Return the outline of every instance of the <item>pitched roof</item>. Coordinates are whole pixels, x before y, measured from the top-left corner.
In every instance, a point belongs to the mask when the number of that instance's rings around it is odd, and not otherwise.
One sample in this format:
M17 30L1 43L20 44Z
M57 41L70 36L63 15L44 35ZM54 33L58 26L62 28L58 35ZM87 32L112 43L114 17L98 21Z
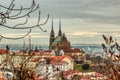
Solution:
M90 80L90 77L88 76L82 76L81 75L80 80Z
M45 61L46 61L44 58L38 57L30 61L34 62Z
M55 45L61 41L62 36L57 36L52 44L53 45Z
M0 54L8 54L8 50L0 49Z
M49 50L44 50L46 51L40 50L36 51L32 51L31 50L30 55L48 55L52 52ZM29 52L25 51L18 51L14 52L15 55L19 55L24 54L29 55Z
M31 75L34 77L34 80L40 80L38 75L36 74Z
M6 80L4 75L2 71L0 71L0 80Z
M54 65L59 65L68 63L65 61L59 61L56 60L49 62Z
M69 58L67 59L71 60L73 59L69 56L65 55L63 56L53 56L52 55L51 60L62 60L66 58Z
M73 76L79 73L79 71L77 70L73 70L69 69L71 70L64 71L64 75L65 77L72 76Z
M95 76L98 77L102 77L103 75L99 73L95 72Z
M72 49L71 50L72 53L77 53L81 52L80 49L76 48Z
M76 48L72 48L68 50L67 49L63 51L66 53L78 53L82 52L80 49Z

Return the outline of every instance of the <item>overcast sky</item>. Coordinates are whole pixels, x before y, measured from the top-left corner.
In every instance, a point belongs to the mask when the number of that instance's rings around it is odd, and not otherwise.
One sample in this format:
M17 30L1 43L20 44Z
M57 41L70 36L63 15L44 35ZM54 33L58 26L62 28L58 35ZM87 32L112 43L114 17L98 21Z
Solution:
M109 35L107 36L111 35L119 41L120 41L120 0L35 0L37 4L40 4L41 16L43 22L46 18L48 13L50 16L48 23L46 25L42 26L43 29L47 29L47 32L45 33L36 28L34 29L33 30L31 34L32 39L32 43L37 44L35 43L44 44L48 44L49 42L49 35L51 28L51 18L53 18L54 24L54 29L57 36L58 30L59 19L61 19L62 28L62 32L65 33L68 38L69 41L73 44L83 43L90 44L100 44L104 41L103 40L101 36L102 34ZM26 30L12 30L4 28L1 28L0 34L7 36L13 37L16 36L20 36L23 34L25 34ZM32 0L16 0L16 2L15 3L17 8L21 6L21 5L24 7L29 7L31 3ZM0 42L3 43L8 43L6 44L13 43L23 43L24 39L15 41L16 40L4 40L4 39ZM36 22L37 18L37 13L38 12L34 13L32 18L30 18L30 25L31 25ZM0 4L3 5L8 6L9 3L10 5L10 0L0 0ZM24 20L18 20L18 22L22 22ZM27 37L26 39L25 37L26 42L28 41ZM10 25L14 24L15 23L11 23Z

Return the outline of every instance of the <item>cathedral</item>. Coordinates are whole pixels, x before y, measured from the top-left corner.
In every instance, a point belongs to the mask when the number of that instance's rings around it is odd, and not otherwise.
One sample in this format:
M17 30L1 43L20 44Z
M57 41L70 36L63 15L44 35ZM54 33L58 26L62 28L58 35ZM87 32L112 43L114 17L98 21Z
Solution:
M68 42L66 35L65 37L65 33L62 33L61 26L61 20L59 20L59 29L58 34L55 38L55 35L53 27L53 19L52 22L52 27L50 35L49 45L49 49L52 50L61 50L66 51L71 49L71 45L69 41Z

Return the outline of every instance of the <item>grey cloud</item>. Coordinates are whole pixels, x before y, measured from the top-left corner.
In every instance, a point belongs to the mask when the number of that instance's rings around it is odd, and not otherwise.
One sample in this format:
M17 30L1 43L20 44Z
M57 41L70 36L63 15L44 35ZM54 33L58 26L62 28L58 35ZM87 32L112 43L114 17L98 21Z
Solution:
M75 18L82 19L87 22L102 23L108 23L115 24L119 24L120 20L120 14L119 16L120 11L120 7L119 3L120 5L120 0L35 0L37 4L40 4L40 8L42 12L41 15L44 18L46 18L46 16L48 13L54 18L68 18L70 19ZM20 0L16 0L16 2L15 2L17 7L23 5L25 7L31 6L30 5L32 0L24 0L26 1ZM5 3L10 3L10 2L6 0L4 1L0 1L0 4L3 4L8 5ZM39 17L35 15L39 13L34 13L36 14L32 16L34 16Z
M120 9L119 11L120 5L119 6L120 2L119 0L50 0L52 1L48 0L42 0L40 1L41 7L42 12L43 10L43 14L46 13L51 13L49 14L55 18L60 18L58 17L65 18L79 18L89 22L105 23L119 24L120 20L120 14L119 16ZM97 13L94 13L95 12ZM92 21L89 21L90 20Z

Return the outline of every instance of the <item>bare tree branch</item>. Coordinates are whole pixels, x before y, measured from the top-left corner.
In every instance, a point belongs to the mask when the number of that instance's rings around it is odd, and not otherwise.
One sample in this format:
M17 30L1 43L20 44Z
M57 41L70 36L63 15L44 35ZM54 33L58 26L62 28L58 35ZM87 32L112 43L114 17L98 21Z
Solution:
M16 25L13 26L13 28L14 28L21 25L25 25L28 21L28 19L26 19L24 23L20 23Z
M11 17L10 15L9 17L6 17L7 19L19 19L19 18L22 18L31 14L32 12L36 11L39 8L39 5L37 5L34 9L34 6L31 9L30 11L21 16L20 16L17 15L17 16ZM20 14L19 15L20 15Z
M103 37L103 38L106 43L104 44L103 42L102 45L103 49L106 54L110 54L110 56L107 56L106 62L104 62L106 66L104 67L108 67L106 69L104 68L105 69L104 72L101 73L105 73L103 74L107 75L107 77L111 80L119 80L120 78L120 62L119 64L120 60L120 54L116 55L115 53L117 52L113 49L117 49L120 53L120 49L119 51L120 48L119 44L115 41L113 39L111 35L108 39L104 34ZM110 74L108 74L109 71ZM101 67L103 67L102 65Z
M44 25L48 22L49 16L48 14L46 21L45 19L45 22L41 23L42 24L37 24L33 26L21 27L19 27L15 26L17 27L13 26L12 27L7 25L1 24L0 25L7 28L14 29L31 29L37 27L39 27L41 29L40 27L43 25Z
M0 5L0 7L5 9L8 10L19 11L20 9L19 8L13 9L8 8L10 7L6 7L2 5ZM32 3L31 7L27 8L23 8L23 10L28 10L32 8L33 6L34 4L35 6L35 1L33 0ZM11 0L14 1L16 0Z
M27 36L31 31L31 29L36 28L36 27L40 29L41 31L45 32L48 30L44 30L41 26L45 25L48 21L49 17L49 15L48 15L46 20L42 23L40 23L41 19L41 11L39 9L39 5L34 2L36 1L32 0L32 2L31 7L27 8L23 8L21 5L21 8L14 8L15 6L14 2L16 1L14 0L12 0L9 5L10 6L6 7L2 5L0 5L0 8L3 8L5 12L1 12L0 10L0 18L1 22L0 20L0 26L3 27L10 29L18 30L19 29L30 29L30 30L27 35L25 35L22 37L17 38L13 38L7 37L0 35L1 39L3 38L6 39L21 39ZM28 24L29 18L32 16L30 15L36 11L38 10L38 15L37 24L30 26L26 26L27 22ZM23 18L24 19L25 17L25 22L22 22L14 23L14 21L13 21L14 25L12 25L12 26L8 24L8 20L12 20L11 21L14 20L16 21L17 20L21 18ZM13 14L14 11L16 14ZM24 26L24 27L21 26L25 25ZM25 14L22 14L23 13Z

